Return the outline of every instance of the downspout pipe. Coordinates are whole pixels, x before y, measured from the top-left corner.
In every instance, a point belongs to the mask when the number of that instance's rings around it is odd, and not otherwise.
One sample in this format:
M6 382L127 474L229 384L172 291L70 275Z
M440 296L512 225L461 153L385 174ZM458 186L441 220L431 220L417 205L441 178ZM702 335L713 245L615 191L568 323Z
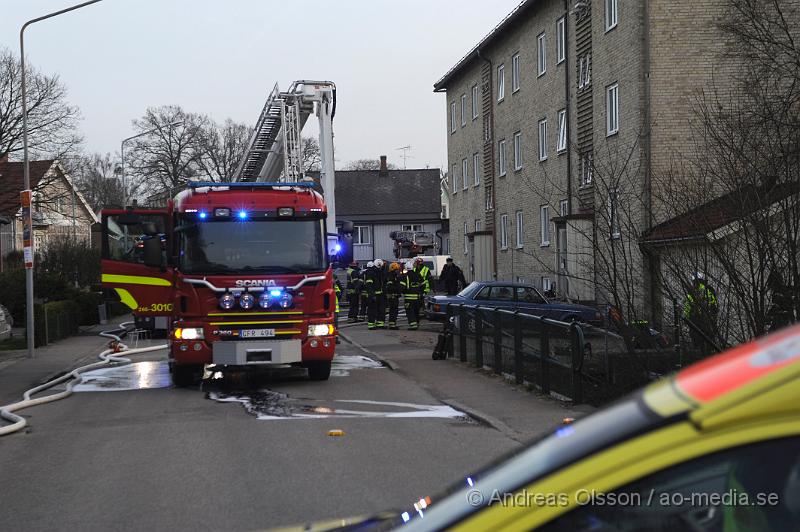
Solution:
M492 239L493 279L498 279L497 240L497 211L496 192L497 182L494 178L494 131L493 108L494 103L493 86L493 65L492 60L483 56L480 46L477 49L477 57L485 62L489 67L489 83L490 103L489 107L490 111L489 118L489 137L488 141L490 144L491 162L492 190L491 194L492 206L492 224L493 232ZM487 142L485 138L483 142Z
M567 152L566 186L567 194L568 210L567 215L572 214L573 210L572 185L572 146L570 140L571 132L570 77L569 30L569 6L570 0L564 0L564 14L565 70L565 96L566 130L567 140L566 144Z

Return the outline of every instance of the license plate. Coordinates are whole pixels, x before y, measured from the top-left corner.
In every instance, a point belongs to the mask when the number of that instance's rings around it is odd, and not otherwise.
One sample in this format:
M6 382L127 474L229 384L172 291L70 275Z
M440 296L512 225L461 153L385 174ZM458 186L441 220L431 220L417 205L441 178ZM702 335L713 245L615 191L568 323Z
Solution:
M240 331L239 338L254 338L275 337L275 329L244 329Z

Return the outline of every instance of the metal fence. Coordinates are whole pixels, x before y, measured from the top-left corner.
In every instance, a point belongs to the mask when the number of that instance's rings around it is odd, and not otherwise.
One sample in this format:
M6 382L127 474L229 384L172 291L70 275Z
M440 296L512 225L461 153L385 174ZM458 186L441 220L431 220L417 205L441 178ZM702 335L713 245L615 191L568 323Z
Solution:
M582 327L576 323L568 323L537 316L496 308L448 304L446 325L453 334L453 340L449 347L450 356L486 369L512 377L517 385L532 385L547 395L553 392L577 403L584 402L582 369L585 345Z

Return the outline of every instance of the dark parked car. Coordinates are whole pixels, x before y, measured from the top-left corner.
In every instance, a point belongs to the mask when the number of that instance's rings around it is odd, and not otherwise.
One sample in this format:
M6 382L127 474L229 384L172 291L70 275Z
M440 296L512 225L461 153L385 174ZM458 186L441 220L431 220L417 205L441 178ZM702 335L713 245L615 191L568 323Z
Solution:
M428 296L425 301L425 313L429 320L444 321L446 316L447 304L463 304L505 309L562 321L579 321L602 327L603 320L602 316L596 309L581 305L549 301L533 285L498 281L492 282L473 282L458 294L454 296Z

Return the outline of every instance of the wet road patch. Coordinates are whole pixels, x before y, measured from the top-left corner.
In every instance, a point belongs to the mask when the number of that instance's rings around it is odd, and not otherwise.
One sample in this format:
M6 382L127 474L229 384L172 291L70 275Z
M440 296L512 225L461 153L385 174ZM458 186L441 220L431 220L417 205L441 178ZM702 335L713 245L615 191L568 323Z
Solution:
M248 413L260 420L352 418L443 418L471 422L470 416L447 405L429 405L399 402L389 402L366 400L320 400L304 398L293 398L286 394L269 390L256 391L231 394L221 391L211 391L206 395L209 399L224 403L240 403Z
M74 392L121 391L146 389L167 388L171 386L168 363L164 361L144 361L121 365L101 368L83 373L81 383L73 387Z

